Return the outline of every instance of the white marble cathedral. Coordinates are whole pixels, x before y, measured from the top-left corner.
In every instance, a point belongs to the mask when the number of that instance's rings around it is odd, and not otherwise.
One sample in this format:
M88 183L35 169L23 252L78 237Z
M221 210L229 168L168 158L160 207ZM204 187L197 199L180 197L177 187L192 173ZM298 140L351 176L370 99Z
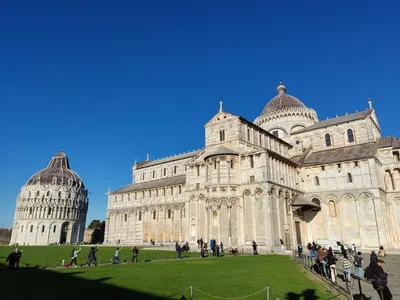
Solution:
M318 238L329 238L366 248L376 248L381 245L390 248L400 248L400 164L399 160L400 140L393 137L382 137L377 117L369 99L369 109L321 121L314 110L305 106L300 100L287 94L282 82L277 89L278 95L271 99L254 122L224 111L221 102L219 111L205 126L205 147L201 150L156 160L147 159L133 165L133 183L109 193L105 237L106 243L144 244L154 239L157 244L177 241L195 243L200 238L208 242L212 237L228 246L248 247L253 240L266 250L274 249L282 239L288 249L301 242L305 244Z
M47 168L43 169L33 175L21 189L21 191L17 198L16 208L10 244L29 245L68 244L79 243L83 241L87 210L88 208L88 190L86 189L82 180L75 172L70 169L68 157L61 151L53 156Z

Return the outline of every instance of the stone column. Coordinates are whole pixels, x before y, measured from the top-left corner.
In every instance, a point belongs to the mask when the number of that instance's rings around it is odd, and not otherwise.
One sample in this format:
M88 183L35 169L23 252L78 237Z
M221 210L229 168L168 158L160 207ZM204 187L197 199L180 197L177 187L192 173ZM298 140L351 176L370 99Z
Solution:
M233 245L232 244L231 242L232 230L231 211L232 205L227 204L229 205L227 206L228 220L228 238L229 246Z

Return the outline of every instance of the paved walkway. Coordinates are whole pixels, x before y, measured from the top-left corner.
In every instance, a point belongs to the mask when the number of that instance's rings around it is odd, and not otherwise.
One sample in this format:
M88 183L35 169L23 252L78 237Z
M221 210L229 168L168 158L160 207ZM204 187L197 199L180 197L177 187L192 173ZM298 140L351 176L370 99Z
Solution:
M388 286L393 296L393 299L400 299L400 255L396 254L388 254L387 257L383 258L385 262L385 270L389 275L388 282ZM363 294L366 295L367 299L376 300L380 300L380 297L371 284L361 281L361 286ZM352 278L352 280L349 284L349 288L353 295L355 300L362 299L358 296L359 292L358 280ZM369 265L369 252L365 252L366 254L362 255L364 260L363 268ZM345 281L340 278L337 278L337 283L342 289L346 290L346 285ZM328 280L323 279L328 285L332 286L332 282ZM337 268L342 269L343 268L340 262L337 264ZM342 272L337 270L338 277L342 277ZM352 271L354 274L354 266Z

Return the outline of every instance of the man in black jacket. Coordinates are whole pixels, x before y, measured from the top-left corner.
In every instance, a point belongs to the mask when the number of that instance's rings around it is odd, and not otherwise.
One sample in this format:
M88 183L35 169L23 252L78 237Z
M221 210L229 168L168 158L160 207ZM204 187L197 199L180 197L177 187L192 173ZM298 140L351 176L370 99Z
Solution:
M388 274L384 272L384 268L385 262L382 260L378 260L377 263L371 263L367 268L365 274L365 278L369 280L372 280L374 289L378 292L379 296L383 295L383 300L389 300L393 299L392 295L387 285L388 281Z

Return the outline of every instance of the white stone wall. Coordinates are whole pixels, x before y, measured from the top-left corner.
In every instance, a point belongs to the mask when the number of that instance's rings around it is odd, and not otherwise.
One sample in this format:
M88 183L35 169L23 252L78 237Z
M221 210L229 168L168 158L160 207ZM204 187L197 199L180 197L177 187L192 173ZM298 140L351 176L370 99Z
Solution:
M59 185L45 186L39 184L23 186L17 199L12 236L10 244L31 245L46 245L54 243L60 243L62 232L65 232L65 243L81 243L83 239L84 230L88 205L87 191L72 187L68 188L60 187Z

